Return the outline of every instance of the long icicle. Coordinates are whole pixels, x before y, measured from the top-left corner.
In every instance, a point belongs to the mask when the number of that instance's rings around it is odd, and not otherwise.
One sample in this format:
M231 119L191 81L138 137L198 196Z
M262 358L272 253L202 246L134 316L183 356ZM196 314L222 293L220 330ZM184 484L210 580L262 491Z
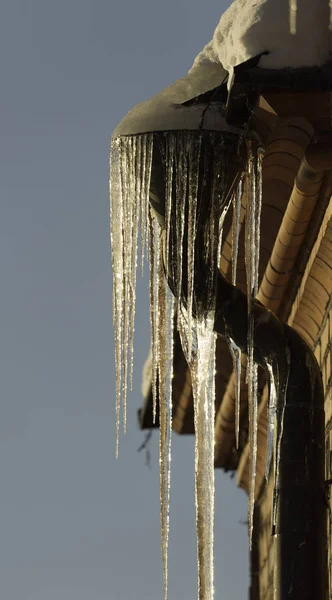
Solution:
M188 239L187 274L187 304L188 326L188 354L191 355L192 349L192 325L193 309L194 287L194 275L195 253L197 206L198 183L199 165L201 150L202 136L200 134L197 140L195 138L189 146L189 163L188 186L188 216L187 235Z
M215 383L215 348L216 338L213 330L214 318L204 323L196 323L197 341L198 352L197 356L196 377L193 382L193 391L195 407L195 482L197 538L198 544L198 572L199 576L198 583L199 592L198 596L199 600L212 600L214 596L214 562L213 558L214 538L214 409Z
M232 234L232 283L235 287L236 283L237 267L238 253L239 241L240 227L241 205L242 196L243 190L243 178L241 178L239 182L238 187L236 191L233 196L233 203Z
M200 298L200 308L193 329L194 341L190 367L193 385L195 430L195 485L198 564L198 580L199 600L213 600L214 596L214 428L215 406L215 366L216 336L214 332L214 324L216 304L216 284L222 239L224 218L230 204L224 195L227 169L227 161L223 158L225 153L224 140L217 134L210 133L208 142L213 154L205 157L205 172L203 176L203 183L207 176L207 170L213 176L209 178L210 206L204 228L201 251L203 255L203 262L209 267L205 275L204 286L205 299L202 307ZM206 210L201 205L200 210Z
M254 361L254 330L255 326L254 319L253 303L258 291L259 267L259 239L261 203L261 153L255 157L252 147L252 142L248 141L247 201L246 216L246 235L245 252L247 283L248 309L248 347L247 352L248 356L247 369L249 420L250 471L249 480L249 533L250 549L252 544L255 492L257 449L257 428L258 406L257 402L258 380L257 366Z
M213 540L214 516L214 438L215 394L215 365L216 337L214 331L214 323L216 303L216 283L222 240L224 219L229 206L224 195L228 162L223 158L225 154L224 139L217 134L209 133L209 144L212 149L212 156L206 156L205 167L212 176L210 180L210 206L203 237L204 243L202 249L204 263L209 266L209 274L205 282L205 305L201 308L202 312L194 323L194 328L197 348L196 355L196 362L191 369L192 374L195 410L195 470L197 538L198 548L199 600L212 600L214 596L214 544ZM207 177L207 173L203 173L203 180ZM205 209L200 205L200 210Z
M146 134L140 136L140 159L142 163L142 188L141 192L142 196L141 211L141 272L143 277L144 271L144 262L145 250L148 238L148 227L149 195L151 174L153 145L153 136Z
M263 196L263 165L264 151L260 146L257 150L256 159L256 188L255 211L255 282L254 293L256 298L258 293L259 283L259 271L260 249L260 240L261 226L260 228Z
M202 161L197 151L191 156L190 163L194 168L205 171L201 180L200 199L204 198L211 203L209 207L205 203L187 208L192 217L187 219L193 228L193 215L197 211L199 239L195 241L199 244L200 258L207 267L204 278L199 284L204 287L204 298L200 289L194 287L193 298L186 301L186 306L180 306L178 323L183 350L190 368L194 401L195 441L195 488L198 574L198 600L212 600L214 596L214 554L213 550L214 496L214 424L215 390L215 357L216 337L214 331L214 321L216 298L216 281L220 246L219 238L222 234L222 226L225 213L229 205L225 206L226 199L223 194L225 187L225 167L222 158L224 151L223 142L220 136L206 132L206 151ZM193 249L188 243L188 268L193 269ZM188 314L188 306L195 306L195 316ZM190 241L191 233L187 228L183 239ZM188 203L196 202L196 198L188 195ZM188 281L191 282L192 275L188 274ZM203 190L206 184L209 190ZM190 282L187 297L190 292Z
M124 137L113 140L111 145L110 184L110 228L112 252L113 280L113 320L115 331L116 401L116 456L118 456L120 415L122 399L123 424L126 431L126 408L128 369L129 364L130 381L132 377L134 325L136 294L136 281L138 234L139 223L146 211L149 191L152 159L153 138L152 134L146 134L142 136Z
M238 250L239 244L240 224L242 195L243 191L243 177L241 177L236 191L233 196L232 241L232 284L236 286L237 272ZM235 426L236 448L239 448L240 411L241 374L241 349L236 345L234 341L230 339L229 347L233 361L233 367L235 378Z
M132 392L133 386L133 362L134 340L135 315L136 295L136 281L139 225L141 221L141 207L143 203L142 194L142 182L141 165L140 146L141 138L133 138L133 145L130 160L131 181L130 192L132 208L131 254L130 261L129 290L129 295L130 299L129 306L129 365L130 389ZM125 405L123 418L124 422L124 432L126 432L127 410Z
M248 141L248 148L247 192L245 250L247 281L248 315L248 342L247 357L248 355L247 368L248 398L249 424L249 531L249 538L250 550L252 543L253 521L255 486L256 466L256 426L255 415L257 411L256 407L255 386L255 377L253 357L253 318L252 305L254 293L254 234L254 204L256 192L255 187L254 159L252 149L252 142Z
M158 323L159 352L158 361L159 402L160 436L160 455L159 459L160 467L160 506L161 528L161 545L163 568L164 590L164 600L167 598L168 580L168 558L167 554L168 538L167 509L165 505L167 490L167 459L166 455L167 441L167 418L166 395L166 377L164 361L167 350L167 333L166 328L159 317L162 315L166 319L166 292L164 282L163 272L160 268L162 261L160 252L159 259L159 300Z
M191 352L189 356L188 314L183 306L178 319L182 346L190 368L194 403L195 442L195 493L198 573L198 600L214 600L214 558L213 554L214 544L214 409L215 385L215 360L216 338L213 328L214 319L211 315L206 319L192 319L192 347Z
M153 410L153 423L156 423L157 390L158 366L159 362L159 339L157 325L157 318L159 311L159 266L158 262L160 251L160 237L158 234L156 221L151 215L151 210L149 210L149 249L150 271L150 281L149 285L150 293L150 314L151 336L152 371L152 388Z
M149 195L152 159L152 136L144 135L133 137L133 152L131 156L131 202L133 206L132 239L131 274L129 284L130 288L129 333L129 351L130 373L130 388L132 391L133 371L134 339L134 328L136 297L136 282L138 247L138 239L139 225L141 228L141 258L143 266L144 248L146 239L147 219L147 209L149 205Z
M176 150L176 138L174 133L169 133L166 139L166 147L162 156L165 166L165 220L166 238L165 261L166 270L169 270L170 255L171 233L172 220L173 196L174 165Z
M118 457L119 443L120 410L122 383L122 372L121 365L122 345L123 327L122 314L123 292L123 281L124 277L123 266L123 207L122 202L119 202L119 209L115 220L115 207L113 202L113 198L122 198L122 190L120 173L121 169L121 147L119 139L112 141L110 159L110 228L112 251L113 285L113 325L115 332L115 355L116 377L116 457Z
M130 321L130 314L133 300L130 283L132 271L131 264L132 260L133 232L133 212L136 210L137 200L134 196L133 183L133 163L132 159L133 149L133 138L127 140L121 139L122 152L121 153L121 172L123 196L122 195L123 209L123 245L122 249L123 257L124 279L123 286L124 290L122 307L123 329L122 354L121 358L122 362L123 375L122 382L122 397L123 419L124 430L126 427L126 413L127 395L128 373L128 352Z
M161 544L164 581L164 600L167 600L168 584L168 551L169 529L170 495L171 461L172 404L172 380L173 358L173 347L174 301L170 294L164 273L163 258L160 244L157 258L158 268L158 285L159 309L156 315L158 342L158 359L159 405L160 431L160 499L161 529Z
M128 369L128 357L130 366L130 376L132 371L133 342L136 293L137 253L139 224L141 219L142 247L143 253L147 229L145 221L148 211L148 200L152 162L153 140L152 133L141 136L125 137L112 142L111 151L111 171L110 176L111 204L110 209L113 276L113 319L115 330L116 388L116 455L118 455L120 410L122 398L124 430L126 426L126 404ZM163 248L160 237L160 229L157 222L149 216L150 246L150 296L152 343L152 383L154 402L154 419L156 415L156 398L159 394L160 430L160 492L161 506L162 552L164 576L164 598L167 598L168 571L167 562L169 527L171 460L172 394L173 343L173 300L168 290L167 281L164 275Z
M176 283L177 305L180 306L182 296L183 284L183 248L185 225L185 212L188 189L188 170L189 140L186 132L180 133L177 137L176 170L175 172L176 180L176 201L175 205L176 217L176 248L172 248L176 251Z

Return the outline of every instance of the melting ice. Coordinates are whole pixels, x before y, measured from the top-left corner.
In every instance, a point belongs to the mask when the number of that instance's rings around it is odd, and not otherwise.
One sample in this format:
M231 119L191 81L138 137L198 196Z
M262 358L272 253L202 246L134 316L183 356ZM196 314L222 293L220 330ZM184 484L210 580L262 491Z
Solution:
M220 150L225 150L217 143L218 151L213 151L216 142L214 134L175 132L163 137L161 152L163 156L167 157L167 147L171 148L171 162L165 161L166 190L173 189L173 194L166 193L166 265L177 304L178 324L183 349L190 368L193 388L195 431L195 488L199 600L211 600L214 596L213 542L214 502L214 460L215 344L214 319L219 242L226 199L222 197L223 182ZM202 163L210 164L211 156L200 159L204 134L204 147L209 149L219 167L210 172L211 177L206 179L204 172L199 189L198 175L205 168ZM202 282L197 280L196 265L198 251L204 263L209 267L202 289ZM205 202L211 206L198 206L198 193L205 195ZM204 188L208 184L209 194Z
M233 223L232 280L235 285L239 236L242 189L241 171L228 163L227 141L220 132L176 132L119 137L111 143L111 233L113 272L113 318L115 331L116 387L116 449L118 453L121 400L125 427L127 384L132 368L138 235L141 229L142 255L149 237L153 415L155 420L159 400L160 438L160 473L161 541L164 576L164 596L166 600L168 583L167 554L168 550L171 462L173 337L173 324L179 328L182 344L191 372L194 399L195 441L195 486L199 600L212 600L214 596L213 537L214 503L215 336L214 328L217 276L224 218L233 198ZM259 235L261 202L261 153L257 155L249 144L248 155L246 229L246 264L248 288L248 356L250 475L249 506L249 532L252 533L257 443L257 368L253 360L254 326L252 307L258 288ZM160 153L164 176L163 193L165 204L161 223L150 208L149 195L153 157L156 150ZM236 444L239 437L239 405L241 351L233 340L229 340L237 380L236 403Z
M112 141L111 150L110 179L110 228L112 252L113 280L113 322L115 333L116 393L116 455L118 455L121 400L122 399L123 418L124 430L126 429L126 406L128 375L128 364L132 374L133 356L134 326L136 291L136 278L137 256L139 223L142 222L141 230L142 234L142 249L145 244L146 218L149 194L152 156L152 135L143 135L126 138L118 138Z
M250 548L252 541L255 488L257 453L257 381L257 365L254 361L254 330L255 326L254 315L254 300L258 293L259 271L260 225L262 197L262 154L259 149L256 157L253 151L252 142L248 141L248 148L247 194L245 256L247 281L248 316L247 369L249 424L249 445L250 451L249 464L249 530Z
M194 402L195 436L195 491L198 571L198 600L211 600L214 596L214 449L214 407L215 385L215 357L216 335L214 331L214 317L212 313L208 318L199 320L193 319L193 330L191 334L191 353L189 353L188 340L188 321L183 314L180 320L180 333L184 350L191 370Z

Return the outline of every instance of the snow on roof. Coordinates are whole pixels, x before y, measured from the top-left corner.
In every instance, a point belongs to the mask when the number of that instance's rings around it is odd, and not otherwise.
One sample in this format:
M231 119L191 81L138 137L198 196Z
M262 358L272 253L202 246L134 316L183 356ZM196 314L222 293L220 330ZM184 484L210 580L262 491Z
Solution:
M222 16L212 39L198 55L192 68L197 67L203 67L210 63L220 63L231 75L234 67L264 52L270 53L260 58L259 67L277 69L291 67L309 67L322 65L330 58L331 40L329 5L329 0L298 0L296 27L296 34L290 33L289 0L235 0Z
M205 105L182 106L185 102L215 88L228 78L228 87L231 87L234 67L263 53L268 53L260 58L259 67L278 69L290 67L310 67L322 65L332 58L332 33L329 28L330 20L329 0L297 0L296 34L290 33L290 7L289 0L235 0L222 16L212 39L198 55L188 75L178 80L151 99L136 106L124 117L113 133L113 138L126 135L156 131L182 129L199 129L204 114L204 129L225 129L226 125L221 121L219 108L209 104L209 111L205 113Z

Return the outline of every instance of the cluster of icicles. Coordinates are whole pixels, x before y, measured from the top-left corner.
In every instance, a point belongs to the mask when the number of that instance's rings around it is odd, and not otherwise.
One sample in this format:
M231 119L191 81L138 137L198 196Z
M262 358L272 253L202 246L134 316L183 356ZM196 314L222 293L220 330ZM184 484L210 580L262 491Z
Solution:
M195 294L194 267L199 204L198 199L199 177L204 177L201 158L207 148L202 148L202 135L197 132L177 132L164 133L163 157L165 188L165 221L162 228L150 208L149 195L155 136L151 133L113 139L111 151L111 237L113 268L113 316L115 332L116 381L116 453L118 453L121 400L122 404L124 430L126 426L127 382L132 380L136 277L139 231L141 239L141 261L143 269L144 253L148 247L150 270L150 306L151 326L153 414L156 419L158 397L160 432L160 484L162 553L164 576L164 598L167 598L167 555L169 530L171 463L173 338L174 327L179 331L183 350L190 368L193 389L195 430L195 487L199 600L212 600L214 593L213 525L214 521L214 437L215 405L215 358L216 336L214 329L217 267L220 259L224 216L231 206L233 213L233 234L232 279L235 286L239 238L242 189L245 184L247 191L246 220L246 261L249 322L247 376L249 400L250 483L249 488L249 533L251 542L253 523L257 444L257 367L253 358L253 302L258 290L258 271L260 239L260 217L262 197L262 153L248 145L247 169L245 174L240 173L230 194L226 197L226 166L223 161L227 155L221 133L204 133L210 146L221 145L214 154L215 164L209 167L211 205L205 224L203 251L205 263L211 265L204 283L204 306L200 306ZM229 346L233 358L236 382L236 439L238 444L239 434L241 349L229 338ZM273 432L276 410L276 395L272 368L270 368L269 461L272 454ZM165 273L171 262L173 284L171 293ZM186 301L181 295L185 283Z

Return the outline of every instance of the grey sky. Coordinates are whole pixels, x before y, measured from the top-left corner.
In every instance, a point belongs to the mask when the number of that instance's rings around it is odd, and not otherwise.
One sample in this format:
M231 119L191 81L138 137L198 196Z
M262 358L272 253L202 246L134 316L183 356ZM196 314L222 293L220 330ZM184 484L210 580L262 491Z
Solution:
M144 437L137 427L136 412L141 403L141 369L149 347L148 295L147 278L138 283L134 393L129 396L128 435L120 438L120 459L115 461L113 337L111 303L111 265L109 247L108 170L109 136L127 110L186 73L199 49L208 41L227 3L214 0L204 4L194 0L170 0L166 2L126 0L117 3L104 0L2 0L0 27L1 94L0 99L0 188L1 192L0 251L1 296L0 511L0 596L6 600L133 600L162 598L162 574L159 544L159 515L158 438L155 433L151 445L152 469L144 466L144 456L136 451ZM174 438L169 599L191 600L196 597L196 554L193 479L193 438ZM238 521L246 519L246 496L219 470L216 475L216 599L238 600L247 597L247 531Z

